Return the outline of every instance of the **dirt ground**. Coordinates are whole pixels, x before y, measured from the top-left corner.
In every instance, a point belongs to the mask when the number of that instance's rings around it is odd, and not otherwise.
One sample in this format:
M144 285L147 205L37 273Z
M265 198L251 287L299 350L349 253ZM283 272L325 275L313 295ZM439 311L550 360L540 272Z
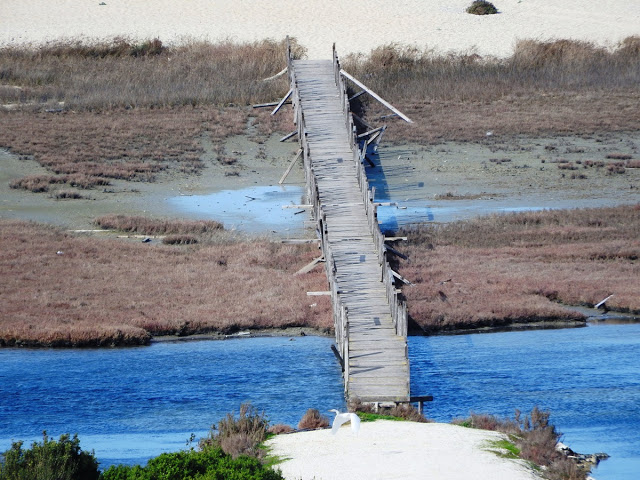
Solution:
M624 168L622 173L612 173L608 166L619 161L621 155L640 160L640 132L620 132L581 136L536 138L523 136L503 138L488 133L486 139L476 142L450 142L434 145L404 144L394 145L382 142L374 167L368 167L372 186L376 187L376 201L397 203L389 207L381 207L380 217L391 216L390 226L395 227L418 221L446 222L490 213L549 208L599 207L640 202L640 168ZM49 193L34 193L9 188L9 181L28 175L48 173L34 161L22 160L6 151L0 151L0 217L32 220L76 230L91 230L93 218L111 213L172 217L197 218L202 212L179 209L171 199L180 196L213 194L217 192L263 186L275 186L298 150L297 141L279 142L279 136L275 135L259 143L244 135L226 139L226 150L235 154L238 160L231 169L217 162L208 141L203 139L206 168L199 175L163 174L154 183L117 181L107 188L84 191L85 199L57 200ZM287 177L285 185L305 186L303 170L299 162ZM212 220L227 207L223 202L205 213ZM309 216L305 214L295 218L302 226ZM275 209L266 216L281 214Z

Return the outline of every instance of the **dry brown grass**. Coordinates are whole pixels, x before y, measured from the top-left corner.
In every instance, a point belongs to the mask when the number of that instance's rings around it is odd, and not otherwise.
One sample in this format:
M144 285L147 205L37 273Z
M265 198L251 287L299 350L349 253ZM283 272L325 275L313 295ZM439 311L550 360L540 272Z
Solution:
M247 455L260 458L264 455L264 450L260 448L260 444L266 439L267 430L269 425L264 413L258 412L256 408L249 403L243 403L240 407L238 418L233 414L229 412L226 417L218 422L217 427L213 425L209 438L202 441L201 446L216 444L220 446L224 452L235 458L241 455Z
M328 417L321 415L317 409L311 409L310 407L301 419L298 424L298 430L313 430L318 429L327 428L330 424Z
M447 140L476 140L484 138L487 131L492 131L495 135L532 134L590 133L595 131L640 130L640 118L635 114L640 84L640 37L628 37L612 52L585 42L561 40L553 42L520 41L512 56L504 60L484 58L474 54L438 55L430 51L390 44L373 50L369 56L348 57L343 60L343 67L394 104L416 122L411 125L391 120L386 138L398 141L437 142ZM368 119L388 113L369 101Z
M0 103L45 104L58 108L58 102L64 102L64 109L83 110L101 110L122 107L126 108L213 105L217 106L244 105L268 101L287 91L287 76L266 83L261 80L275 74L285 66L285 43L268 40L251 43L236 43L228 41L217 43L193 42L184 46L165 48L158 39L136 45L125 39L117 38L107 42L60 41L41 46L22 45L0 47L0 81L5 87L0 90ZM304 50L294 42L294 53L299 56L304 54Z
M607 304L613 310L640 312L640 298L637 294L640 283L640 205L611 208L546 211L492 216L466 222L422 227L406 232L410 240L402 251L410 256L410 262L399 266L401 274L416 284L404 288L412 320L424 330L430 332L466 328L507 326L516 323L582 319L581 315L567 309L560 304L592 306L610 294L616 294Z
M139 216L132 216L112 214L96 218L94 222L96 225L104 229L113 230L145 235L164 235L171 234L175 235L186 234L201 234L214 232L223 229L223 225L217 221L197 220L155 219Z
M326 278L321 270L293 279L295 271L312 260L318 254L312 247L260 242L175 247L107 239L72 236L54 228L16 221L1 220L0 233L0 290L3 298L0 304L0 345L90 346L147 343L152 335L211 333L232 333L240 329L261 329L305 326L328 332L332 327L329 299L317 298L313 307L305 292L326 289Z
M23 111L0 112L1 121L6 128L0 140L0 147L8 148L16 154L33 158L56 175L55 180L70 184L79 178L88 179L84 184L87 188L104 183L105 179L121 179L137 181L151 181L158 173L169 169L188 174L196 173L204 166L201 160L203 149L200 138L206 134L215 142L229 135L243 133L247 119L247 112L234 109L221 111L215 108L195 108L188 107L157 110L138 109L134 110L119 109L100 114L88 112L66 112L58 114L38 113ZM28 189L29 179L21 179L25 183Z
M541 411L538 407L534 407L529 415L522 417L521 413L516 409L515 419L499 418L493 415L471 413L470 418L454 420L454 424L461 425L467 427L501 432L508 435L509 441L513 442L517 450L510 450L511 455L517 453L519 457L546 468L545 478L552 480L582 480L586 478L589 472L588 467L580 468L578 461L567 457L555 447L562 435L549 421L550 415L549 411Z

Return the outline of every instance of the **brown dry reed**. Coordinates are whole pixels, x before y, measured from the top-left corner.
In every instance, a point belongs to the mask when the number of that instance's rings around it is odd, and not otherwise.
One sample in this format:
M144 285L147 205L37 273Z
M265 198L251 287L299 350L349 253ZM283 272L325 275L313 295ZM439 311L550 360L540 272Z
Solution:
M348 56L343 59L343 67L394 104L415 121L411 126L399 121L388 121L387 139L432 142L448 140L479 140L490 130L495 134L585 133L610 130L636 130L640 128L640 118L635 113L640 84L640 35L625 38L612 51L587 42L566 40L544 42L529 40L518 41L511 57L501 59L481 56L473 52L446 55L430 50L394 44L385 45L373 50L369 55ZM377 115L388 113L369 100L367 117L374 123Z
M64 102L64 108L74 110L149 107L212 105L223 106L259 103L278 96L287 86L287 76L265 82L265 78L272 76L286 66L285 42L268 40L250 43L237 43L226 41L214 44L194 40L182 46L165 47L158 38L138 44L124 38L116 38L110 41L63 40L40 45L7 46L0 48L0 95L1 103L47 104L57 108L59 102ZM296 58L305 54L304 49L293 40L293 51Z
M493 415L472 413L467 419L457 419L452 422L462 426L505 433L518 449L519 457L532 462L537 465L545 467L545 478L552 480L584 480L590 471L579 467L577 462L567 457L556 448L562 434L549 422L550 412L540 410L537 406L532 409L530 414L523 417L520 411L516 410L514 419L500 418Z
M238 418L232 413L228 413L225 418L219 421L217 427L213 425L210 432L209 437L201 441L201 446L211 445L212 444L220 446L224 452L235 458L241 455L247 455L260 458L264 455L264 450L259 447L266 438L269 425L268 420L263 412L259 412L254 406L249 403L243 403L240 407Z
M328 417L324 416L317 409L309 408L299 422L297 426L298 430L314 430L318 429L327 428L330 424Z
M2 294L0 305L0 346L109 346L147 344L153 335L228 334L243 329L266 329L304 326L328 333L332 325L329 300L323 297L309 302L306 291L326 290L326 277L320 269L293 279L293 273L317 256L317 249L308 246L286 245L264 241L249 242L225 241L179 247L101 238L74 236L56 228L18 221L0 220L0 290Z
M112 214L99 217L93 222L100 228L144 235L175 235L202 234L214 232L223 229L223 225L217 221L198 220L154 219L146 217Z
M609 295L615 294L606 304L611 310L640 313L640 298L637 293L640 280L640 205L609 208L542 211L490 216L468 221L437 225L425 225L403 232L410 240L402 250L411 260L398 265L401 274L415 284L403 288L412 321L424 332L437 332L466 328L492 327L497 328L521 324L539 324L550 322L571 325L582 320L583 315L561 305L593 306Z

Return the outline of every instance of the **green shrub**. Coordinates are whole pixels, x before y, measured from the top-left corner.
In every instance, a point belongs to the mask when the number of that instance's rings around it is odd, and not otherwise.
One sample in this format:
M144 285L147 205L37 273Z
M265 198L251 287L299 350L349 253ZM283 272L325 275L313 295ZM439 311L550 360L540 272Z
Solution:
M190 479L211 480L282 480L283 478L279 471L275 471L264 465L256 458L241 456L235 459L224 453L219 446L205 446L201 451L194 450L163 454L150 460L145 467L135 466L112 466L103 473L103 480L186 480Z
M483 0L476 0L467 8L466 12L471 14L478 15L482 15L497 14L498 12L495 6L491 3L487 1Z
M43 443L34 442L30 449L22 449L23 441L13 442L11 448L2 454L0 465L0 480L98 480L100 476L98 468L98 463L93 452L89 453L81 450L78 439L76 434L72 438L67 434L61 435L58 441L49 439L45 431L43 433Z

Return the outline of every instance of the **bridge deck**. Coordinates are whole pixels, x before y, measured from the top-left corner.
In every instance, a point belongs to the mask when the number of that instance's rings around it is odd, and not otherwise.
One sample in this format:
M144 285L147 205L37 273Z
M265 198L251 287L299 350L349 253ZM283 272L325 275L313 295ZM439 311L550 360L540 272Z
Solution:
M297 61L293 62L295 84L304 116L307 143L309 147L311 167L318 185L319 200L326 217L325 240L334 256L338 292L348 310L348 360L348 377L345 381L349 398L356 397L363 401L409 401L409 367L407 359L406 339L396 334L384 285L381 281L382 273L378 255L368 223L362 196L356 175L356 171L342 107L343 98L335 82L333 61Z

